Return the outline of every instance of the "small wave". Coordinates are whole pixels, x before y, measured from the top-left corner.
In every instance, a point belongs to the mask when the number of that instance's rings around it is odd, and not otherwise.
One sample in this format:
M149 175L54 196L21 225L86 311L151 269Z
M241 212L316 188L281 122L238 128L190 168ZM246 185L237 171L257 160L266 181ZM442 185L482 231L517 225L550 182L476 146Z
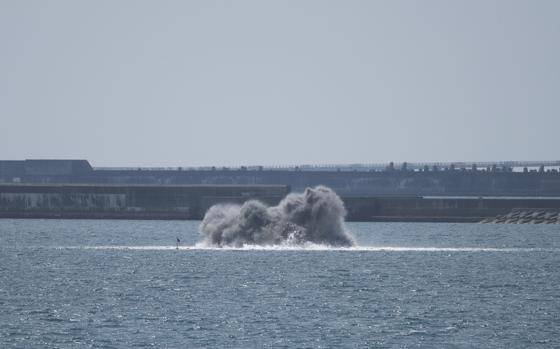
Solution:
M199 243L192 246L181 246L177 247L172 245L141 245L137 246L119 245L91 246L56 246L55 249L72 249L95 250L139 250L148 251L171 250L189 251L194 250L221 251L336 251L359 252L560 252L560 248L519 248L513 247L509 248L481 247L417 247L395 246L364 246L342 247L334 247L326 245L314 244L310 243L302 245L271 245L267 246L257 245L246 245L242 247L221 247L209 246Z
M145 250L149 251L162 250L191 250L194 248L191 246L180 246L178 247L170 245L169 246L163 245L139 245L135 246L123 245L101 245L97 246L93 245L94 246L57 246L53 248L60 249L67 249L90 250Z

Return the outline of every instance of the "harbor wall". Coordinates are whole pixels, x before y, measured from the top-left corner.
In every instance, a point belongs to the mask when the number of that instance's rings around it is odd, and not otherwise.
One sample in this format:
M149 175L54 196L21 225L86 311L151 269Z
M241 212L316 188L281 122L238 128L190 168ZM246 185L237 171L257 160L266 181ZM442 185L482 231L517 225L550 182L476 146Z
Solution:
M480 222L488 218L506 214L517 209L529 209L533 210L550 209L560 209L560 198L544 198L480 197L364 197L360 198L346 197L344 200L349 219L354 221L401 222Z
M216 185L158 186L140 185L69 185L5 184L0 186L0 218L89 218L112 219L201 219L209 207L218 203L242 203L248 200L256 199L275 206L290 190L289 186L278 185L248 186ZM449 197L395 196L362 197L342 196L348 214L347 221L450 222L478 222L488 218L506 214L517 209L560 209L560 198Z
M112 185L23 185L0 185L0 218L107 218L138 219L200 219L209 207L216 203L241 203L252 199L256 199L272 205L278 203L289 191L289 187L281 185L259 186L157 186L135 185L120 186Z

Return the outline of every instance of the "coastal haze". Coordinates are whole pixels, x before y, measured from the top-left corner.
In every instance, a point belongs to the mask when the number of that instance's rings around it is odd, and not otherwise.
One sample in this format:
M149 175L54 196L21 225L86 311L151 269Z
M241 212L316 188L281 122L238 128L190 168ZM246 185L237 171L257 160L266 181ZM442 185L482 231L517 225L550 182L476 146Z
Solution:
M68 1L0 1L0 115L3 131L0 141L0 159L69 158L90 160L93 166L219 166L389 162L537 160L556 160L560 122L560 40L560 4L556 1L353 1L347 2L317 1L260 2L180 1L97 1L93 3Z
M0 300L0 348L140 347L325 348L419 347L560 348L558 329L560 274L560 159L557 148L560 125L560 1L233 1L0 1Z

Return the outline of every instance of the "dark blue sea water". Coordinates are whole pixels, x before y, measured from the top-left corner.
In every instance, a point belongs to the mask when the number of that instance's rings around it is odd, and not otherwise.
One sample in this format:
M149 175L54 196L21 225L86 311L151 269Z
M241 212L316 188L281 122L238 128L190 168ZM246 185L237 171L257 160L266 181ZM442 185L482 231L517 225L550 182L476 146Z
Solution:
M420 224L373 223L347 224L361 246L351 249L330 249L322 247L224 250L193 247L198 240L198 222L134 221L0 220L0 348L127 348L131 347L186 348L217 347L240 348L325 348L329 347L368 348L376 347L417 348L551 348L560 346L560 225ZM175 237L182 238L181 249L175 250Z

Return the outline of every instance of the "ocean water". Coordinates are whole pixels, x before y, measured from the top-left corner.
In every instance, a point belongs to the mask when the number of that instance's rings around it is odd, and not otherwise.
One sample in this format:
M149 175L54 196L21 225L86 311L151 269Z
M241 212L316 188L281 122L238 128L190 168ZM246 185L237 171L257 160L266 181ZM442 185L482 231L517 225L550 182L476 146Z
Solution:
M209 249L198 246L198 222L165 221L57 220L0 220L0 348L128 348L133 347L188 348L222 347L233 348L387 348L560 348L560 225L518 225L379 223L347 223L347 228L354 234L360 246L349 249L333 249L322 246L286 248ZM175 237L181 238L180 250L175 249Z

